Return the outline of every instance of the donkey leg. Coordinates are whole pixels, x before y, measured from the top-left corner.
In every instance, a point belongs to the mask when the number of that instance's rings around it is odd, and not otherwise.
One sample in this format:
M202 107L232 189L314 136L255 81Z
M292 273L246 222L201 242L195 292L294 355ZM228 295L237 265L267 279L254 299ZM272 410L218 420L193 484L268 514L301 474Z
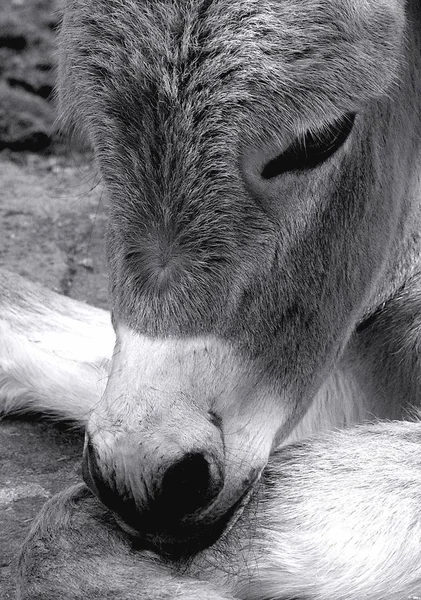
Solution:
M273 456L263 477L264 493L259 504L250 560L255 560L254 573L247 586L248 598L297 598L310 600L414 600L421 597L421 452L421 423L397 422L381 422L326 434L315 439L285 447Z
M84 485L78 485L57 495L47 503L38 517L26 542L19 563L18 600L75 600L87 599L154 600L171 600L175 598L182 600L228 600L232 597L211 584L182 575L151 553L133 551L130 540L115 524L112 517Z
M84 424L92 407L100 398L105 384L109 360L112 354L114 335L107 312L61 296L16 275L0 269L0 414L34 411L46 413L59 418L69 419Z

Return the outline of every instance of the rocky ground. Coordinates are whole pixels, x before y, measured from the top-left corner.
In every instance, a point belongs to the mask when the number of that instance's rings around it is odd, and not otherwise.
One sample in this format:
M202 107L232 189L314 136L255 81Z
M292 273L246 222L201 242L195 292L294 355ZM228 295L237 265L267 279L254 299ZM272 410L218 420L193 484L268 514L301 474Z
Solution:
M104 262L104 237L106 212L101 191L87 155L72 155L65 152L66 146L55 138L53 125L55 113L52 91L55 80L54 36L60 19L53 0L0 0L0 265L65 294L103 307L107 306L107 284ZM16 557L33 518L47 498L68 484L80 479L79 467L83 438L80 432L44 421L21 417L0 420L0 600L14 598L14 573Z
M56 74L56 64L54 47L55 33L60 19L56 0L2 0L0 8L0 149L9 148L15 151L29 150L38 151L51 148L54 116L51 101Z

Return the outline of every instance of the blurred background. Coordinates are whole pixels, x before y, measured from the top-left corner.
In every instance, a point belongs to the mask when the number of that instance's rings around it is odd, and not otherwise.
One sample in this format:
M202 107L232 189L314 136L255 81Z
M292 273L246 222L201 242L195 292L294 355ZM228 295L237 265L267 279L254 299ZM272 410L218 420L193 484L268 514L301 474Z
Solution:
M53 95L56 75L55 38L60 21L58 0L0 0L0 265L64 294L103 307L107 307L107 283L104 255L106 207L88 151L72 149L67 140L54 135L55 109ZM33 519L46 499L67 485L80 479L79 466L83 440L81 433L62 425L55 425L37 418L0 419L0 600L15 598L14 573L16 556Z

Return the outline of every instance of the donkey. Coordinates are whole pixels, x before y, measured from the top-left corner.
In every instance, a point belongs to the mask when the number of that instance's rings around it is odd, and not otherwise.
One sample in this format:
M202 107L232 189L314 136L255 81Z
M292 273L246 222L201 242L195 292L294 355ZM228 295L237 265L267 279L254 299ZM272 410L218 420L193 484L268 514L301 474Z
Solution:
M127 536L111 528L108 514L80 487L52 502L40 518L22 559L23 595L51 589L50 597L95 594L105 582L101 597L124 585L124 598L196 597L333 598L402 598L421 593L418 530L417 447L420 430L417 424L372 425L303 442L305 438L367 421L410 419L419 403L418 346L420 278L421 10L417 0L237 0L229 3L222 0L68 0L60 35L59 101L64 125L89 139L108 198L109 227L107 244L115 347L105 313L31 287L9 274L3 274L1 379L4 413L30 408L73 418L87 429L83 466L85 483L117 519ZM189 575L222 583L224 565L243 565L219 591L192 582ZM65 552L60 568L69 575L52 582L53 568L40 566L48 553L55 560ZM77 520L83 516L101 533L86 533L86 554ZM64 547L84 558L85 584ZM121 555L121 573L113 581L107 564ZM54 527L68 540L51 547ZM143 549L134 559L128 540ZM187 571L175 577L170 570L181 564ZM109 372L104 391L96 382ZM92 549L96 538L103 555ZM239 560L227 560L233 548ZM39 555L40 544L51 549Z

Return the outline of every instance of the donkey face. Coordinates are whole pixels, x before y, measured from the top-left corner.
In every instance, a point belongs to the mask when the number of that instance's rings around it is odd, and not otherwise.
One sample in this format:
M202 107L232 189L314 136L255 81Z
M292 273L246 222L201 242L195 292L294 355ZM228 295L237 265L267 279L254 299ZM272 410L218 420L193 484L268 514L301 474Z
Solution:
M272 450L288 436L306 412L316 391L338 360L355 328L379 295L405 209L394 166L409 161L410 144L397 136L398 124L409 117L394 77L402 60L403 15L398 2L391 0L258 0L155 0L73 0L66 11L61 38L60 100L67 120L88 134L108 196L110 216L108 241L113 319L118 340L106 393L89 418L84 475L95 492L134 530L162 551L187 553L211 543L244 504Z

